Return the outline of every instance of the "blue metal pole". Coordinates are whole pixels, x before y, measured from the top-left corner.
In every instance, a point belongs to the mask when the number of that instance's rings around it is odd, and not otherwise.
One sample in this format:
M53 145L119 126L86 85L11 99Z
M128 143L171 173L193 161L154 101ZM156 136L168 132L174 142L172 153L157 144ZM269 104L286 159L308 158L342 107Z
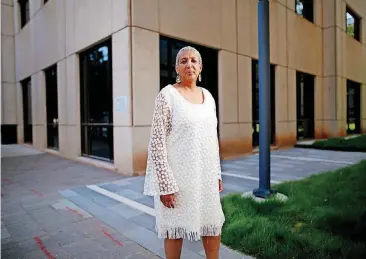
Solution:
M259 133L259 188L254 190L253 193L255 196L265 198L269 196L273 193L270 188L270 120L271 122L270 113L270 60L269 27L269 0L259 0L258 5L258 35L259 57L258 68L259 66L259 124L260 128Z

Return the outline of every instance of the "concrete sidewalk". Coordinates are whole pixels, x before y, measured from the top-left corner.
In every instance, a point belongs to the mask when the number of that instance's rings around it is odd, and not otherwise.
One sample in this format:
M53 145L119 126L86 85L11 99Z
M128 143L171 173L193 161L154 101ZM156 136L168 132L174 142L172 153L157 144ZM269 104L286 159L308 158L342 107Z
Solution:
M157 238L154 229L154 218L151 198L141 195L143 177L123 177L115 173L71 161L55 156L36 151L30 148L22 146L2 146L2 215L1 226L2 258L24 258L29 259L38 258L164 258L163 241ZM204 251L201 243L185 242L182 258L204 258ZM233 259L240 258L250 258L222 246L221 258ZM100 193L98 186L102 187L109 193ZM115 192L115 197L110 197ZM131 205L131 201L137 201Z
M123 177L115 173L39 152L23 146L2 147L2 250L3 258L149 258L164 258L163 242L157 238L154 229L153 199L142 195L144 177ZM337 169L357 162L366 158L366 153L352 153L293 148L295 149L279 150L271 152L271 177L274 184L289 180L297 180L314 173ZM253 155L222 162L224 189L223 195L233 192L246 192L258 187L258 155ZM204 258L204 251L201 242L184 242L184 246L182 258ZM252 258L221 246L221 259Z
M80 164L54 156L40 153L32 149L20 146L2 148L2 187L1 192L2 200L1 241L2 245L1 250L2 258L12 259L19 258L25 259L60 258L160 258L135 242L122 235L117 231L63 197L57 192L65 189L78 187L88 184L119 179L122 177L115 173ZM18 150L20 156L15 156Z

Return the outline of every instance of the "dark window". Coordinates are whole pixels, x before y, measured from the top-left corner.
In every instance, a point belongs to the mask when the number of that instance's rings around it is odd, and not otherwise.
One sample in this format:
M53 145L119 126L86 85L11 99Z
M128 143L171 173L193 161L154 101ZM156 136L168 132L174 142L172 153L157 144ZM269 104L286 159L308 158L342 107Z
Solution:
M252 64L252 143L253 147L259 146L259 131L260 127L259 122L259 74L258 61L253 59ZM270 65L270 88L271 110L271 144L274 145L275 143L275 65Z
M2 124L1 127L1 144L5 144L3 145L10 144L17 144L17 125L6 124Z
M187 46L191 46L195 48L200 52L203 62L203 69L201 74L202 80L201 82L197 82L197 85L201 86L207 89L211 93L214 98L216 102L217 108L217 117L219 112L218 105L218 54L217 50L197 45L190 43L169 38L161 36L160 39L160 87L162 88L169 84L174 84L176 81L176 76L177 76L175 68L176 56L178 52L182 47Z
M46 115L47 123L47 148L59 149L59 138L58 115L58 98L57 94L58 89L57 84L57 65L55 65L45 70L46 94L46 111L47 117Z
M31 79L30 77L26 79L25 79L21 82L22 90L23 116L24 142L27 143L32 143L33 141L32 126L32 105L31 84Z
M80 54L80 81L81 125L81 139L82 155L92 157L109 161L113 161L114 157L113 150L113 101L112 78L112 54L111 41L110 39L85 51Z
M346 10L346 33L354 38L359 41L360 41L360 19L358 15L357 15L351 10L347 7Z
M20 12L20 16L21 28L23 28L30 19L30 13L29 4L29 0L19 0L18 3L19 1Z
M296 75L296 92L297 98L296 102L297 118L297 139L310 139L314 138L314 77L313 75L297 72Z
M360 90L361 84L354 82L350 80L347 80L347 134L359 134L361 131L360 123L361 117L361 92Z
M48 1L49 0L44 0L44 4L46 4Z
M313 4L313 0L295 0L295 12L306 19L311 22L313 22L313 16L314 11Z

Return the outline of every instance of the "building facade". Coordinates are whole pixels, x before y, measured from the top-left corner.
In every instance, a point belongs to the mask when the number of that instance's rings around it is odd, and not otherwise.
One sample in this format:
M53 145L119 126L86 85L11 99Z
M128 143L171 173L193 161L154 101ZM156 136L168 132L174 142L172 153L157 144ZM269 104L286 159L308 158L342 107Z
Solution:
M44 0L2 0L2 143L27 143L38 149L58 154L64 157L113 169L123 174L140 174L144 171L155 97L163 86L175 82L175 57L178 50L185 45L195 46L203 56L202 86L208 89L217 101L221 152L223 157L236 155L250 152L258 146L259 120L258 107L258 36L257 17L258 0ZM271 143L275 147L291 146L301 139L325 138L366 132L366 0L270 0L271 123Z

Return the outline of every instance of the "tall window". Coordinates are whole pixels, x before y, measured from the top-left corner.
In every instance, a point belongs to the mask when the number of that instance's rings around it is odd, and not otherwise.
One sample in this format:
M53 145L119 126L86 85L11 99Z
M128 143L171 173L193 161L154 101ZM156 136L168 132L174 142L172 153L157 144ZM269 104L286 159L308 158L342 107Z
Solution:
M31 84L31 79L30 77L21 81L22 93L23 113L23 120L24 138L24 142L27 143L32 143L33 141L32 126L32 105Z
M359 16L354 13L348 6L346 9L346 33L357 40L360 41L360 20Z
M20 18L21 28L23 28L30 19L30 15L29 0L19 0L18 3L19 3L20 11Z
M296 75L296 92L297 98L296 102L297 118L297 139L310 139L314 138L314 125L315 127L314 118L314 77L313 75L297 72Z
M295 0L295 12L299 15L303 17L311 22L313 22L314 10L313 4L313 0Z
M47 133L47 148L58 149L59 145L59 138L58 134L59 130L58 123L59 119L58 118L58 103L57 70L57 64L45 69L46 95L46 111Z
M259 101L259 74L258 61L253 59L252 64L252 143L253 147L259 146L259 132L260 128L259 121L259 110L260 106ZM271 144L274 145L275 143L275 66L270 64L270 89L271 111Z
M113 161L114 156L113 151L113 106L112 71L112 55L111 42L110 39L85 51L80 54L80 75L81 130L81 139L82 155L109 161Z
M361 84L354 82L350 80L347 80L347 134L357 134L361 132L360 122L361 118L361 94L360 90Z

